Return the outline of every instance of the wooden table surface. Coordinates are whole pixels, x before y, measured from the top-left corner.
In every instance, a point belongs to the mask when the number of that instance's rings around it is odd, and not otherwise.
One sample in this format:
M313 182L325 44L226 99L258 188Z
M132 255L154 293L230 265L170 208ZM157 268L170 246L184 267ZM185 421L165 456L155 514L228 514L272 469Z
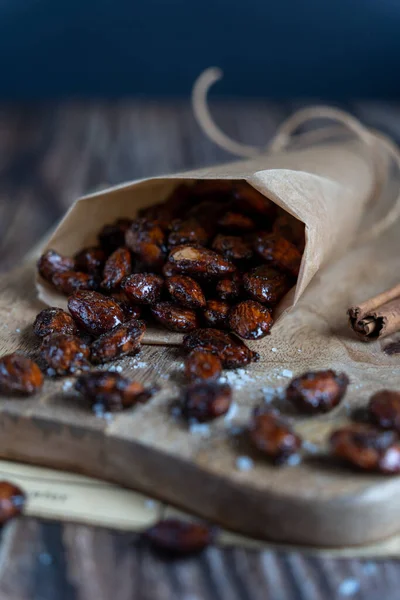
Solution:
M98 528L23 518L7 525L1 533L0 554L0 600L270 600L326 600L346 598L373 600L394 600L399 598L400 570L396 560L353 560L313 557L297 553L210 548L199 557L169 562L163 561L140 544L136 535ZM0 107L0 269L4 271L13 267L63 214L74 198L101 185L230 160L231 156L216 147L203 136L195 122L188 103L144 103L114 102L110 103L68 104L12 108ZM261 145L270 139L277 125L301 104L295 103L242 102L215 104L212 110L219 124L237 140ZM400 141L400 104L352 103L341 107L354 113L371 126L376 127Z

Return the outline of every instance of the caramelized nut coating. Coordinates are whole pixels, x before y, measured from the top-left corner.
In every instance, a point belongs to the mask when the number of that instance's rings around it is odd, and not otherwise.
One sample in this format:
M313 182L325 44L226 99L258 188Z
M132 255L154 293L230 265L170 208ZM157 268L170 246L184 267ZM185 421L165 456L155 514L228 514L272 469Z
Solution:
M255 447L272 459L275 463L280 464L286 462L288 458L299 451L302 445L301 438L295 434L289 424L274 411L268 411L266 412L256 413L253 417L249 430L250 438Z
M211 250L201 247L186 245L188 246L179 246L173 249L170 253L168 260L180 273L195 276L205 276L214 278L222 278L227 275L234 273L236 269L233 263L225 259L217 253Z
M94 341L91 346L91 360L94 364L103 363L113 360L134 352L138 348L145 333L146 327L145 322L134 319L126 322L103 334Z
M243 232L253 231L255 228L255 222L250 217L243 214L229 211L224 214L218 221L218 224L221 228L230 232Z
M220 384L212 382L200 382L189 386L185 391L182 398L182 413L184 417L200 422L210 421L227 413L230 407L232 398L232 392L230 386L226 384Z
M52 308L43 309L36 317L33 327L34 334L42 338L55 333L61 333L73 335L78 335L78 329L72 317L62 309L55 307L50 307Z
M97 336L102 334L120 324L124 321L124 314L119 304L110 298L108 298L97 292L84 291L80 291L74 293L68 300L68 308L72 316L79 326L92 335Z
M18 353L14 353L0 357L0 390L2 394L14 394L29 395L33 394L41 389L43 384L43 375L37 364L28 358Z
M118 219L113 223L104 226L99 235L99 242L104 251L105 251L108 256L118 248L125 245L125 234L133 222L131 219L121 218L123 219Z
M110 291L118 288L122 280L131 273L131 258L129 250L123 247L116 250L110 255L105 264L103 274L103 280L101 283L101 287L106 290Z
M181 220L179 219L172 222L170 228L171 232L168 237L168 246L172 247L185 244L195 244L203 246L208 243L209 236L199 222L192 218L193 219Z
M85 248L79 252L75 256L75 268L80 271L96 275L99 275L102 271L107 257L106 254L102 248L95 246L91 247Z
M186 332L197 328L199 324L196 312L192 309L176 305L171 302L160 302L151 307L151 311L156 320L172 331L181 332Z
M245 339L259 339L266 336L270 332L273 322L270 310L254 300L247 300L238 304L232 308L229 314L229 325L232 330L241 337Z
M236 182L234 185L233 193L238 208L245 213L253 213L258 216L262 215L272 221L276 213L276 205L262 194L244 181L242 182Z
M164 233L161 228L156 222L148 220L144 218L140 218L134 220L131 226L127 231L125 237L125 241L126 245L134 254L138 256L144 267L157 270L162 267L165 258L163 249L165 238Z
M4 481L0 481L0 525L3 525L11 519L18 516L22 513L26 500L26 496L22 489L10 482L2 480Z
M299 272L301 261L301 253L292 243L284 238L284 237L272 234L262 234L257 237L254 246L254 250L267 262L272 266L283 270L296 277Z
M53 277L56 273L60 273L66 271L72 271L75 267L75 261L71 258L62 256L57 252L50 249L43 254L39 259L37 264L38 270L41 276L47 281L52 282Z
M132 407L136 404L145 402L155 393L155 388L147 389L140 383L134 381L130 381L119 374L106 371L99 371L86 374L79 377L76 383L75 388L91 402L92 406L98 405L109 411L117 411Z
M139 306L132 303L124 292L112 292L112 297L119 305L123 311L126 320L139 319L142 313L142 308Z
M43 340L40 350L42 359L47 363L47 375L57 375L61 376L69 374L73 374L89 368L88 360L90 353L89 348L84 341L74 335L62 334L55 334L47 337Z
M189 350L196 349L203 349L217 355L225 368L236 368L244 366L259 359L259 355L251 350L238 338L232 334L223 332L216 329L198 329L185 336L183 340L183 347Z
M240 237L236 236L230 236L219 234L215 237L211 248L222 255L227 259L231 261L242 261L251 259L253 252L249 244Z
M203 313L203 318L207 326L211 327L224 329L228 327L228 315L231 308L229 304L221 300L209 300Z
M174 519L165 519L157 523L147 530L144 535L154 549L160 551L174 555L186 555L200 552L214 541L214 531L204 524L197 522L191 522Z
M217 295L221 300L230 301L234 300L238 298L240 294L240 280L238 277L234 277L231 279L223 279L219 280L216 286L216 291Z
M384 429L393 429L399 433L400 433L400 392L386 390L382 390L371 397L368 409L369 414L371 419L375 424Z
M222 364L219 358L214 354L205 350L199 349L195 349L190 352L186 358L185 363L185 375L189 382L192 383L199 381L206 381L217 380L221 374L222 370Z
M55 273L52 279L52 283L56 289L65 295L70 295L76 291L81 290L96 290L99 286L99 278L95 275L81 272L71 271L64 271L66 272Z
M326 370L324 371L310 372L303 375L292 380L286 391L286 398L296 406L300 411L312 414L328 412L338 405L346 391L349 381L348 377L343 373L336 373L332 370Z
M398 434L392 431L382 431L371 426L363 424L355 424L339 429L333 433L330 439L330 444L333 455L358 468L369 471L376 471L389 474L395 474L400 472L400 442Z
M206 300L203 292L199 284L193 279L187 276L179 275L175 275L166 279L166 286L169 293L176 302L181 305L186 307L195 309L204 307L206 304Z
M124 279L121 284L121 287L124 292L131 301L140 304L155 304L160 298L163 285L163 279L158 275L151 273L137 273L129 276Z
M286 274L278 271L266 265L262 265L243 275L243 284L245 291L256 301L270 305L274 305L278 303L290 288L290 282Z

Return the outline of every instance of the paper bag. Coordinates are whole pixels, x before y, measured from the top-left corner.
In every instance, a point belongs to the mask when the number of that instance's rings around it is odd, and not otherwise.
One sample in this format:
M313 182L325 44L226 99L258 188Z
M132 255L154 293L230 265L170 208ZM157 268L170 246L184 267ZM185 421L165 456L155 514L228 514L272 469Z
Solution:
M369 149L358 140L342 141L304 147L273 154L264 154L256 158L188 172L130 182L81 198L75 202L54 232L43 250L51 248L65 255L72 255L86 246L96 244L96 237L102 226L120 217L134 218L139 209L164 200L173 189L181 183L207 179L244 180L283 209L304 223L306 242L298 279L293 294L285 301L288 308L296 303L321 267L345 251L353 241L374 188L374 174ZM45 304L65 308L67 299L46 283L41 277L37 276L37 289L39 297ZM143 343L179 344L182 338L181 334L172 333L155 327L149 327Z

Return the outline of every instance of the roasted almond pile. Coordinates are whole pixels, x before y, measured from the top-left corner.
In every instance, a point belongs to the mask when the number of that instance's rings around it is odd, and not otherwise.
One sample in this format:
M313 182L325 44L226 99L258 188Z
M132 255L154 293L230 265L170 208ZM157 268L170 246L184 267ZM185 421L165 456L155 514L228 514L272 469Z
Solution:
M72 257L65 257L50 249L39 260L38 269L41 276L59 291L73 299L77 292L91 291L104 296L108 302L106 312L110 319L111 301L121 309L112 308L115 320L123 322L120 311L129 316L159 323L170 330L185 333L203 327L232 331L244 339L259 339L268 334L273 323L273 309L296 282L304 246L304 224L283 211L245 182L200 181L192 185L181 184L163 203L141 210L137 219L120 219L104 226L98 235L98 246L81 249Z

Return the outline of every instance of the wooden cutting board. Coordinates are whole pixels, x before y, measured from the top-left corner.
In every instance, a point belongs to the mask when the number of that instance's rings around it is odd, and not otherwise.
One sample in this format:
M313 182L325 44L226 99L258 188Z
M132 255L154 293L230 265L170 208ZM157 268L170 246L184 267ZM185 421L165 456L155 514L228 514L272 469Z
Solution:
M183 355L178 347L146 346L139 356L118 361L125 374L142 381L161 384L161 392L147 404L107 419L96 417L83 408L71 385L72 379L47 380L41 394L28 399L0 398L0 457L86 474L142 491L239 532L261 538L293 543L332 546L363 544L389 536L400 528L400 478L366 475L336 465L321 454L328 434L337 425L347 421L349 410L366 402L370 394L384 385L400 389L399 358L385 356L379 344L366 347L349 336L343 318L345 304L353 299L342 293L340 302L331 299L340 292L329 285L330 278L320 278L301 304L282 324L278 323L269 339L269 347L260 362L228 375L234 389L234 407L229 416L191 431L171 414L171 405L183 383ZM327 367L347 371L352 383L343 405L329 415L310 418L295 417L296 428L308 442L309 457L296 466L275 468L249 448L244 435L236 431L246 423L253 407L275 388L281 388L295 375L305 370ZM31 330L33 319L42 307L35 298L32 262L0 279L0 354L19 349L35 357L39 345ZM366 272L363 276L365 294L374 284ZM280 400L280 408L290 415L290 409ZM356 254L353 267L365 260ZM242 470L249 460L253 461L252 469ZM344 326L336 330L331 324L340 322ZM318 294L318 285L325 293Z

